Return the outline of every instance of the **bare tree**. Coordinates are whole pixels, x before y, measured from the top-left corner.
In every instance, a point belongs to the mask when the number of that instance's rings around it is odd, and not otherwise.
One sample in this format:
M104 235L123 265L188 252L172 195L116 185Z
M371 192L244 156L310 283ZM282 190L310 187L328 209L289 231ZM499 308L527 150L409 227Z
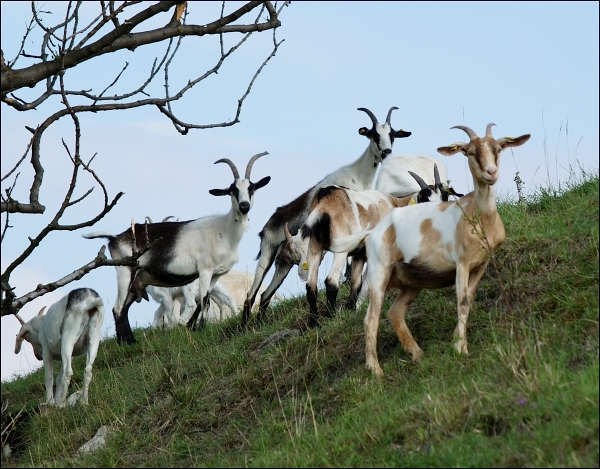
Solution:
M282 41L277 41L275 34L280 24L279 15L286 2L280 5L267 1L249 1L228 14L225 2L221 4L220 13L205 24L187 24L191 9L201 9L203 4L172 1L149 2L125 1L121 3L100 1L96 6L80 2L65 2L65 11L58 23L48 27L45 20L52 12L42 10L35 2L31 3L32 16L14 59L6 61L1 50L1 100L4 105L19 111L27 111L54 106L55 111L40 120L36 128L26 127L32 134L22 155L15 155L7 172L3 163L1 203L2 223L0 234L2 243L9 232L11 214L46 215L46 208L40 199L40 189L45 180L41 146L42 135L50 126L67 115L73 121L74 137L71 146L62 139L62 145L72 164L72 174L61 205L45 227L34 237L29 237L29 244L1 274L1 315L15 314L26 304L36 298L81 278L96 267L111 265L137 265L137 258L151 246L147 241L145 249L117 262L107 259L102 246L95 258L56 281L46 284L18 297L11 283L11 276L51 232L76 230L94 225L114 207L124 193L120 192L111 198L101 178L90 166L96 154L85 161L80 152L82 133L78 114L123 110L150 106L170 120L177 131L185 136L190 130L232 126L238 123L243 104L259 74L276 52ZM255 33L271 29L273 36L272 51L258 67L236 104L235 118L220 122L198 123L186 122L177 116L175 105L192 89L208 77L217 73L225 61L230 57ZM165 52L154 60L147 75L139 79L136 88L114 94L117 84L129 65L126 61L120 71L111 77L105 77L102 91L69 89L70 70L83 63L124 49L133 50L156 43L164 44ZM184 39L189 36L200 38L206 36L217 36L219 52L212 66L175 89L170 86L169 71ZM91 194L96 185L103 193L103 205L96 214L76 223L64 224L60 220L70 207L80 203ZM33 170L28 201L17 201L14 190L28 154ZM80 195L76 195L77 181L83 172L92 176L95 185ZM40 33L39 52L25 50L34 32ZM16 67L20 59L31 63L21 68Z

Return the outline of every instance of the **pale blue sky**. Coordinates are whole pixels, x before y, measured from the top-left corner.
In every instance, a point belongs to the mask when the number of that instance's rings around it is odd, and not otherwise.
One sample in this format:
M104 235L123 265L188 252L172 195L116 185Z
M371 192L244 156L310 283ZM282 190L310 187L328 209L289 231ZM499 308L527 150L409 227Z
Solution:
M391 106L397 106L391 125L413 132L411 137L396 141L394 152L437 155L436 147L465 139L465 134L449 127L465 124L482 134L488 122L495 122L494 136L532 134L527 144L503 154L497 191L503 197L515 197L514 173L519 170L527 192L567 178L569 166L580 164L587 169L598 169L598 2L294 2L282 12L277 38L286 40L259 77L242 110L241 122L232 128L193 131L182 137L155 108L80 116L83 136L82 155L87 159L97 152L93 167L112 194L126 192L115 208L93 228L71 233L53 233L11 279L18 296L31 290L37 284L56 280L94 258L102 240L85 240L80 234L98 230L120 233L127 228L132 217L141 222L147 214L156 220L171 214L184 220L229 210L229 198L210 196L208 189L228 187L233 177L226 165L212 165L218 158L231 158L242 170L253 153L270 152L253 166L252 179L271 175L271 183L256 193L248 230L240 245L240 260L234 268L254 272L259 245L258 233L277 207L286 204L334 170L360 157L368 141L357 133L361 126L370 126L370 119L356 108L367 107L382 120ZM218 73L175 107L182 120L203 123L232 118L250 76L271 50L272 33L255 34ZM73 145L72 122L65 118L44 133L42 159L46 172L41 194L48 216L11 215L11 228L2 247L2 269L12 261L47 222L64 194L71 167L60 138ZM127 60L131 64L116 91L129 89L144 79L154 57L162 55L164 44L90 61L65 75L68 88L101 90L111 82ZM23 153L30 134L23 126L36 127L57 105L44 104L38 111L19 113L2 106L2 167L5 172ZM26 305L21 314L27 319L74 288L85 286L97 289L106 304L105 335L115 333L111 311L116 292L115 268L99 268L79 281ZM206 69L218 52L216 39L187 39L171 71L170 84L184 83ZM29 3L1 2L1 44L8 61L14 57L29 18ZM39 365L28 345L18 357L13 354L14 337L19 325L13 317L2 318L2 379ZM468 192L472 186L463 156L445 158L449 177L457 191ZM132 305L129 316L132 326L147 326L157 306L153 301ZM191 21L206 22L221 4L190 3ZM279 292L285 295L304 294L304 286L293 269ZM26 165L22 170L15 196L21 201L27 198L32 171ZM82 208L87 213L97 211L99 190L94 190L95 199ZM84 215L75 209L64 218L75 223ZM93 184L88 178L81 178L79 196ZM65 15L53 1L44 8ZM37 89L18 92L20 97L34 96Z

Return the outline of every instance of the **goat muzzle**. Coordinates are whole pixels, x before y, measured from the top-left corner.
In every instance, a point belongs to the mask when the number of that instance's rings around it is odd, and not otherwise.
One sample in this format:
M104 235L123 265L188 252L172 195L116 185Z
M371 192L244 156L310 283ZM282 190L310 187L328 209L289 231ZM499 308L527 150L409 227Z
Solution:
M239 203L239 209L242 214L246 214L249 212L250 208L250 203L246 201Z

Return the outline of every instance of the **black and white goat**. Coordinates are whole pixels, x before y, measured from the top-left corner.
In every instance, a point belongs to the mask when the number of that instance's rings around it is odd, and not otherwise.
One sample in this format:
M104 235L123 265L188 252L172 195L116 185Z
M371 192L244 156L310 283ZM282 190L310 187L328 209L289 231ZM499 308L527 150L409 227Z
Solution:
M284 227L287 224L291 232L295 234L305 222L312 199L319 189L334 184L358 190L371 189L378 166L391 152L394 139L407 137L412 134L403 130L394 131L390 122L392 112L398 108L393 106L388 112L385 122L380 124L374 114L366 108L357 108L369 116L372 122L372 128L361 127L358 132L369 139L369 145L360 158L350 164L340 168L329 175L288 204L277 208L259 234L261 241L254 281L246 297L242 318L243 326L247 323L260 286L266 274L275 261L276 268L271 282L261 297L259 309L259 317L263 316L271 299L286 277L294 264L294 260L286 247Z
M301 279L306 281L307 300L310 308L309 326L313 327L318 323L317 292L318 269L322 259L334 239L374 228L381 219L395 208L424 202L447 201L450 194L441 182L437 166L432 168L434 184L430 186L417 174L409 172L420 188L419 192L403 197L396 197L374 190L358 191L338 186L330 186L319 189L309 211L309 216L296 237L292 237L286 226L287 247L299 265L298 272ZM348 252L335 252L330 271L325 281L327 297L327 315L330 316L335 310L340 278L348 256ZM364 249L352 253L351 282L351 291L346 304L347 309L354 308L363 282L362 270L366 260Z
M370 292L370 301L365 319L366 365L376 375L383 374L377 358L376 345L378 325L385 291L394 288L400 289L399 295L388 312L390 322L405 350L417 361L423 353L406 325L405 316L407 309L423 288L439 288L456 285L458 321L455 331L456 340L454 346L458 353L468 354L466 332L467 320L477 286L489 262L490 254L505 241L505 228L498 213L493 186L497 182L500 153L503 149L523 145L530 137L529 133L516 138L505 137L495 140L490 129L495 124L488 124L485 137L480 137L470 128L462 126L452 127L465 131L471 140L467 143L460 143L438 148L438 152L447 156L462 152L467 158L474 185L474 191L455 202L446 202L394 209L378 223L374 229L335 240L329 248L334 252L349 252L364 244L368 261L367 276Z
M83 404L88 404L88 393L92 375L92 366L96 357L99 345L101 328L104 316L104 308L102 300L94 290L87 288L81 288L73 290L49 308L47 314L43 315L45 307L41 309L37 316L26 322L16 315L22 326L16 338L15 354L19 354L24 339L32 345L36 358L43 361L45 374L46 404L62 407L67 403L67 394L72 375L72 356L86 355L86 363L82 390L69 397L68 403L78 401ZM53 363L55 359L63 362L57 378L56 392L53 396Z
M213 196L231 196L231 208L228 213L208 216L191 221L136 224L134 234L131 228L118 235L100 232L83 235L87 238L109 238L108 246L113 260L132 255L134 250L139 251L145 247L145 236L154 245L140 257L136 268L121 266L116 267L117 273L118 291L113 310L118 342L134 343L135 339L131 330L128 318L128 310L133 302L148 298L145 289L147 285L171 287L184 285L198 278L201 301L188 322L188 327L193 327L200 313L204 313L208 305L208 295L220 276L228 272L239 259L238 246L248 224L248 213L253 205L255 191L267 185L271 178L267 176L255 183L250 181L251 168L256 160L268 153L264 152L253 156L248 163L244 178L240 177L237 168L230 159L220 159L214 163L228 163L233 173L234 181L227 189L213 189L209 191Z

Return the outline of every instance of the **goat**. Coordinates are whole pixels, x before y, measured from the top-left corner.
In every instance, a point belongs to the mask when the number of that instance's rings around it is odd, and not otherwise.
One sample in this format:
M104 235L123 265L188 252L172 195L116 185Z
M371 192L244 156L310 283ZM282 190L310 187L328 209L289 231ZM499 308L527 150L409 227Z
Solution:
M417 156L411 156L403 154L392 154L383 162L380 169L374 184L374 189L384 193L397 197L402 197L413 194L421 189L420 185L409 175L409 171L420 175L428 185L436 185L435 180L430 177L434 172L434 166L438 166L438 172L439 178L443 183L447 182L446 172L443 163L437 158L423 155Z
M466 324L477 286L487 267L491 253L505 241L505 229L497 210L493 185L497 182L499 175L498 169L500 152L505 148L520 146L530 138L529 133L516 138L504 137L497 140L492 136L491 123L487 125L485 137L478 137L474 131L464 126L451 127L465 131L470 139L469 143L456 143L436 150L447 157L461 151L467 158L475 189L458 201L407 207L393 210L380 221L374 229L334 240L329 249L334 252L349 252L364 244L368 261L367 277L370 290L370 301L365 319L366 365L376 376L383 374L377 358L376 337L384 293L393 287L401 292L388 312L388 317L404 349L418 362L423 353L404 321L407 309L423 288L435 289L455 285L456 290L458 321L454 333L457 338L453 346L459 354L467 354Z
M320 188L334 184L358 190L371 189L379 163L391 153L394 139L407 137L412 134L403 130L395 131L390 122L392 112L398 108L393 106L389 110L384 124L379 124L374 114L366 108L357 108L369 116L372 122L372 128L361 127L358 132L369 139L369 146L356 161L340 168L329 175L288 204L277 208L259 234L260 240L260 248L257 258L258 262L255 272L254 281L246 297L242 317L242 326L246 325L259 288L267 272L275 261L276 267L272 280L261 297L258 315L259 319L263 317L272 297L287 276L294 263L286 244L284 226L287 222L290 231L296 233L305 222L312 199Z
M88 391L92 376L92 366L96 357L100 340L100 333L104 315L104 308L102 300L94 290L87 288L81 288L73 290L48 308L47 314L43 315L44 306L37 315L26 323L16 314L22 326L16 338L15 354L19 353L24 340L31 343L36 358L43 361L45 373L46 400L48 405L65 406L68 389L72 375L72 356L86 355L86 364L84 374L83 389L69 397L68 403L78 400L83 404L88 404ZM63 362L57 378L56 392L53 396L53 363L55 359Z
M120 259L144 248L145 243L135 233L144 234L153 245L139 258L137 267L116 266L118 291L113 310L118 342L136 343L128 319L128 310L133 302L148 298L145 288L149 285L172 287L184 285L198 278L201 301L188 322L188 327L193 328L200 312L204 314L208 306L208 295L220 276L228 272L239 259L238 245L248 225L248 213L253 205L255 191L267 185L271 179L269 175L256 183L250 181L250 173L255 160L269 153L263 152L252 157L248 162L244 179L240 178L237 168L231 160L225 158L214 162L228 164L233 173L234 181L227 189L211 189L209 193L216 196L231 196L231 208L228 213L208 216L191 221L138 224L118 235L100 232L83 235L87 238L109 238L108 246L113 259Z
M325 252L329 247L333 239L372 228L388 213L395 208L423 202L447 200L449 194L442 185L436 164L434 167L434 185L430 187L416 174L410 171L410 176L419 184L420 191L408 196L398 198L375 190L357 191L338 186L330 186L319 189L314 199L307 219L295 239L285 227L288 246L299 266L298 271L300 278L306 281L307 300L310 308L309 326L314 327L318 322L317 299L317 280L319 266ZM331 270L325 281L327 296L327 316L334 312L341 273L349 253L334 253ZM351 292L347 300L346 308L350 310L356 303L357 297L362 285L362 272L365 260L364 249L352 254L351 279ZM306 252L302 246L307 246Z
M162 323L167 327L172 327L182 322L186 322L194 311L198 301L198 279L182 287L169 288L148 286L147 291L160 305L154 315L153 327L159 327ZM211 303L207 319L221 320L238 313L243 304L247 291L253 280L253 274L237 270L232 270L220 278L210 293ZM259 293L263 292L267 286L261 285ZM226 315L225 306L229 309L230 313Z
M197 298L199 291L199 279L197 279L187 285L176 287L161 287L150 285L145 288L147 292L159 305L158 309L155 311L153 320L152 327L156 328L163 327L170 328L187 322L195 310L201 298ZM210 304L205 318L208 320L223 320L223 318L238 312L237 308L232 297L221 282L222 278L215 283L210 293ZM225 308L230 310L229 314L226 313Z

